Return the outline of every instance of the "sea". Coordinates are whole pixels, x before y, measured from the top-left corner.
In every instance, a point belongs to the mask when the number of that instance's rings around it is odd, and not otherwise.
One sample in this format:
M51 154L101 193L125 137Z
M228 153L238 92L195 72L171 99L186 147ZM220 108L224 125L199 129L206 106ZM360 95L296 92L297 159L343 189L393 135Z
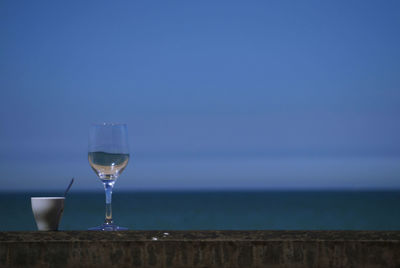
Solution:
M115 223L131 230L400 230L400 191L139 191L133 192L115 191L113 195L113 218ZM60 230L84 230L101 224L104 220L105 198L103 192L71 192L66 199L64 212L60 225ZM30 201L30 196L53 196L48 193L38 193L2 192L0 196L0 212L2 216L0 222L0 231L31 231L36 229Z

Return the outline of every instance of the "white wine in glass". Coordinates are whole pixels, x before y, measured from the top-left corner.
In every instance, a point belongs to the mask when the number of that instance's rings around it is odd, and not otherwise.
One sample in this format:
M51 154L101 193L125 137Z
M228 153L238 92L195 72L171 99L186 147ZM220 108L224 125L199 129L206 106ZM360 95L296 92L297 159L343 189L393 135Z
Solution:
M112 153L108 153L99 151L100 152L89 152L88 154L89 162L92 168L98 176L103 182L114 180L119 176L128 164L129 158L129 154Z
M90 130L89 137L89 148L88 157L89 163L92 168L104 185L106 197L106 211L105 220L103 224L99 226L88 229L90 230L115 231L128 229L126 228L115 225L112 218L112 209L111 204L112 190L115 182L127 165L129 160L129 150L127 134L127 124L104 123L103 124L93 125Z

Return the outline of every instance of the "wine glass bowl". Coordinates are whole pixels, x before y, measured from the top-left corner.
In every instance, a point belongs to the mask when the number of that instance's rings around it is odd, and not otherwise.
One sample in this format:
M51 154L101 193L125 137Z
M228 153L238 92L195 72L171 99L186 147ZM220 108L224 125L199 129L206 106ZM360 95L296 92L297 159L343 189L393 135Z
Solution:
M104 185L106 197L106 211L105 220L102 225L88 229L91 230L115 231L118 230L127 230L127 228L120 227L114 224L112 217L111 197L113 187L117 179L126 167L129 160L129 150L127 134L127 124L104 123L102 124L94 125L90 128L89 137L89 148L88 157L89 163L93 170Z
M99 178L104 182L110 181L112 180L116 180L128 164L129 158L129 154L122 154L102 152L100 151L98 152L89 152L88 157L90 165Z

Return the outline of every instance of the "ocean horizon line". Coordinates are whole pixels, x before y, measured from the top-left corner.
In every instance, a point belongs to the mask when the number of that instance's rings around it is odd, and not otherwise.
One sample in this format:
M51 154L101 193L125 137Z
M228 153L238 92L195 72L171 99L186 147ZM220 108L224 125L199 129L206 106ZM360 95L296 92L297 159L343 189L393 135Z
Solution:
M172 188L168 189L164 188L150 188L128 189L119 189L113 191L117 194L136 193L234 193L271 192L280 192L284 193L289 192L302 192L306 193L319 192L367 192L400 192L400 188L369 188L364 188L275 188L277 189L269 188L247 188L243 189L235 188L202 188L198 189L194 188ZM0 190L0 194L26 194L47 193L51 194L60 193L61 196L64 191L55 189L45 190L39 190L36 189L32 190ZM75 190L71 190L68 195L89 193L90 194L104 194L104 192L96 189L79 189Z

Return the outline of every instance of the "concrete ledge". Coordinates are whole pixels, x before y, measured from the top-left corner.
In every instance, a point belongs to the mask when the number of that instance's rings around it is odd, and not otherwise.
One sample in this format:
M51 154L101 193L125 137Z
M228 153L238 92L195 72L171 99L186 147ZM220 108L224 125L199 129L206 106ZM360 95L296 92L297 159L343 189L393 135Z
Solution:
M0 267L227 267L231 268L238 267L400 267L400 231L164 231L91 232L87 231L68 231L66 232L0 232Z

